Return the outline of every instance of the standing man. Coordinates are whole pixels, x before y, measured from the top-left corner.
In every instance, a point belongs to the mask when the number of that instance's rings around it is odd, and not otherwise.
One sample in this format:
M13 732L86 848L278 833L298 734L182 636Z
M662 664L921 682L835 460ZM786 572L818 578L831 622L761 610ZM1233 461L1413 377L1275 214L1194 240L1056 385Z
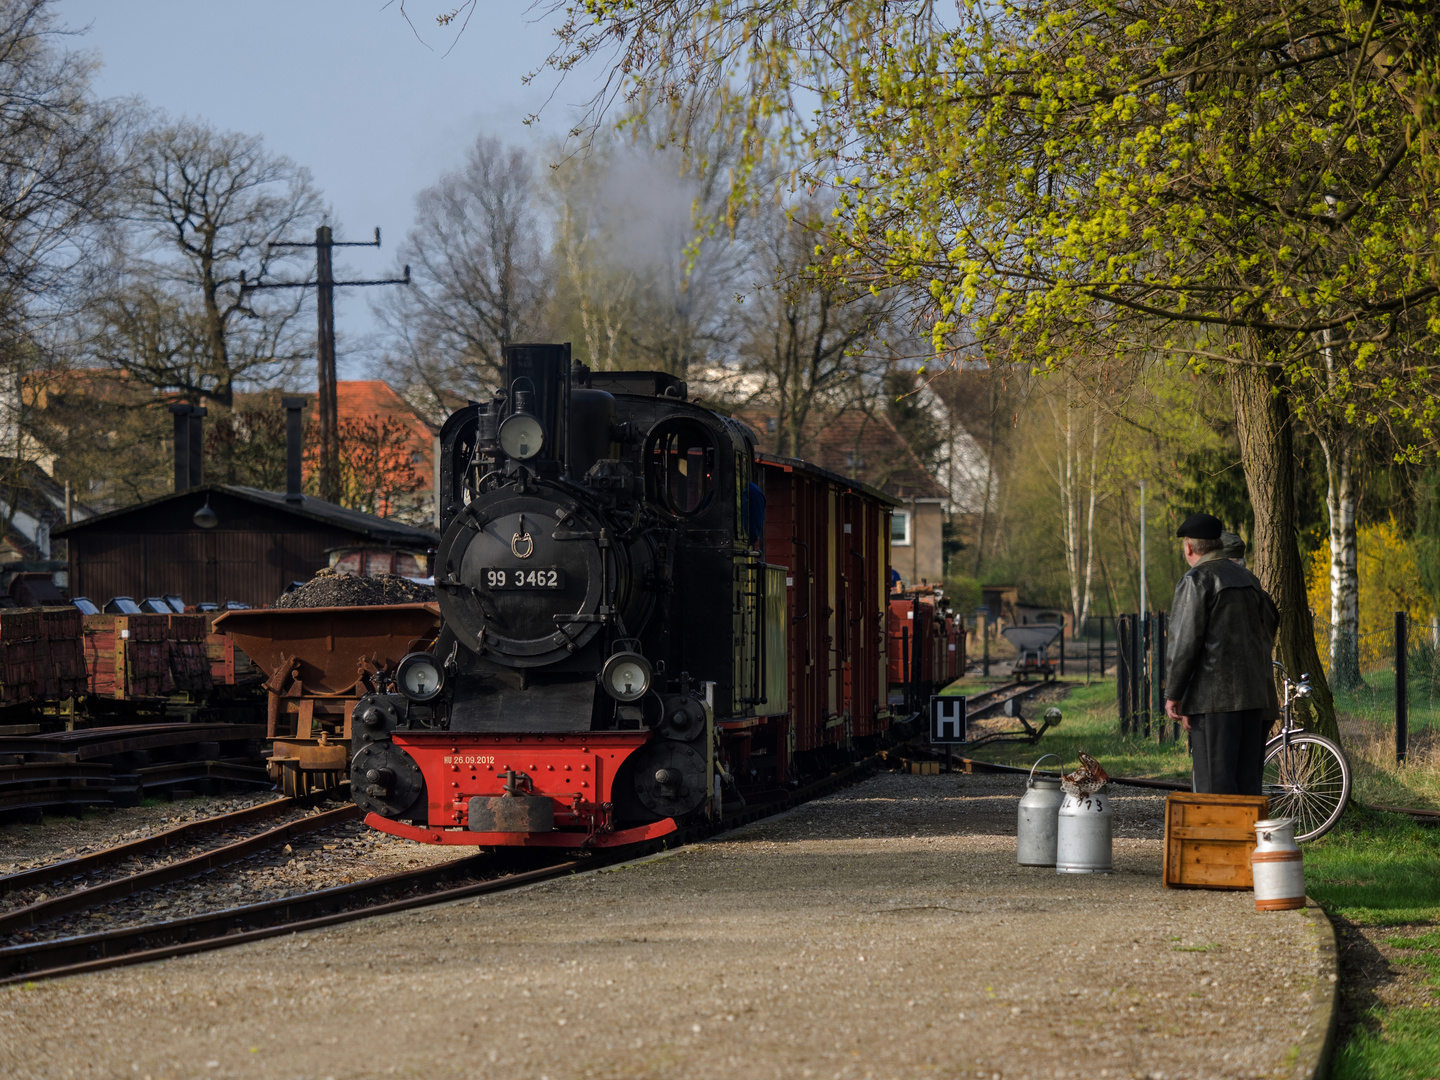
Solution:
M1176 535L1184 539L1184 555L1191 568L1177 584L1169 619L1166 714L1190 732L1193 757L1193 790L1199 793L1261 795L1265 738L1279 711L1272 672L1272 655L1278 619L1278 609L1251 573L1226 557L1220 520L1206 514L1193 514L1180 527Z

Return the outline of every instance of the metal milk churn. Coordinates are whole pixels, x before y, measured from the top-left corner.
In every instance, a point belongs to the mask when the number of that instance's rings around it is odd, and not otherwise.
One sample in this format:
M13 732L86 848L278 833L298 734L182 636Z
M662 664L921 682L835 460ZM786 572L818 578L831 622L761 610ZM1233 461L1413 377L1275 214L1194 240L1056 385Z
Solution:
M1271 819L1258 821L1255 826L1257 845L1251 856L1256 910L1261 911L1290 910L1305 907L1305 886L1302 854L1294 838L1294 819Z
M1112 846L1112 809L1103 784L1092 791L1067 792L1058 813L1056 873L1110 873L1113 869Z
M1039 764L1048 758L1060 759L1056 754L1047 754L1035 762L1027 781L1027 790L1019 802L1017 832L1017 860L1019 865L1049 867L1056 865L1058 819L1058 812L1065 797L1058 779L1036 778L1034 774Z

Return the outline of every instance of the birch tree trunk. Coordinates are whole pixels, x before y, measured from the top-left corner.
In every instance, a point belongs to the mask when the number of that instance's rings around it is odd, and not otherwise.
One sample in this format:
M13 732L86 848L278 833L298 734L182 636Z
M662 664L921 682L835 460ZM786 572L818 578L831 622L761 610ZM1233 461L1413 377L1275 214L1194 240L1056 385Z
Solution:
M1076 627L1083 635L1083 627L1087 618L1092 600L1092 587L1095 552L1094 543L1094 528L1097 503L1097 492L1096 488L1099 439L1099 415L1092 415L1092 430L1088 501L1086 528L1086 556L1083 591L1080 610L1076 615Z
M1239 367L1230 377L1243 465L1255 520L1255 573L1280 610L1275 653L1291 678L1309 673L1313 688L1308 711L1302 701L1300 708L1307 727L1331 738L1339 738L1332 695L1316 649L1296 531L1294 497L1293 419L1283 392L1268 367L1260 366L1268 360L1266 342L1260 333L1250 333L1247 342L1248 359L1254 366Z
M1067 386L1063 403L1063 416L1055 415L1060 430L1059 453L1052 475L1060 497L1064 554L1069 585L1072 617L1078 632L1088 614L1091 598L1094 556L1094 523L1097 499L1096 484L1099 432L1098 417L1091 416L1090 458L1086 464L1083 433L1076 433L1075 413Z
M1348 432L1341 431L1320 435L1319 440L1326 459L1330 554L1330 591L1329 679L1333 689L1348 690L1362 685L1358 653L1357 495L1354 474L1354 441Z

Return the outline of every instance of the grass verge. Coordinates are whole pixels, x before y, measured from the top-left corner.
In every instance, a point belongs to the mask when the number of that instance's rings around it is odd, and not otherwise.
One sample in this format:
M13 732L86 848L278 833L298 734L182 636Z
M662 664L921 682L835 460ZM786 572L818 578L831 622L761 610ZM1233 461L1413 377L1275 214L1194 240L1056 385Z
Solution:
M1341 1040L1332 1063L1333 1080L1432 1080L1440 1075L1440 930L1434 929L1440 922L1440 829L1419 825L1409 818L1352 807L1332 832L1305 847L1307 892L1334 918L1342 941L1341 970L1343 999Z

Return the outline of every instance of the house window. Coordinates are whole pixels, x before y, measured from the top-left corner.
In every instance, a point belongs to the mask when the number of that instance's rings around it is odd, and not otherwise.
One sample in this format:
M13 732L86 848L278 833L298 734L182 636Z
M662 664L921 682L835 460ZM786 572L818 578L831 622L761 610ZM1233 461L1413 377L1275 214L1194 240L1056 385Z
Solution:
M846 467L852 471L864 465L863 457L856 451L848 451L844 454Z
M771 416L767 418L766 424L767 432L772 433L776 432L778 425L778 417Z
M910 546L912 542L911 537L911 516L909 511L901 510L893 510L891 520L891 542L893 546Z

